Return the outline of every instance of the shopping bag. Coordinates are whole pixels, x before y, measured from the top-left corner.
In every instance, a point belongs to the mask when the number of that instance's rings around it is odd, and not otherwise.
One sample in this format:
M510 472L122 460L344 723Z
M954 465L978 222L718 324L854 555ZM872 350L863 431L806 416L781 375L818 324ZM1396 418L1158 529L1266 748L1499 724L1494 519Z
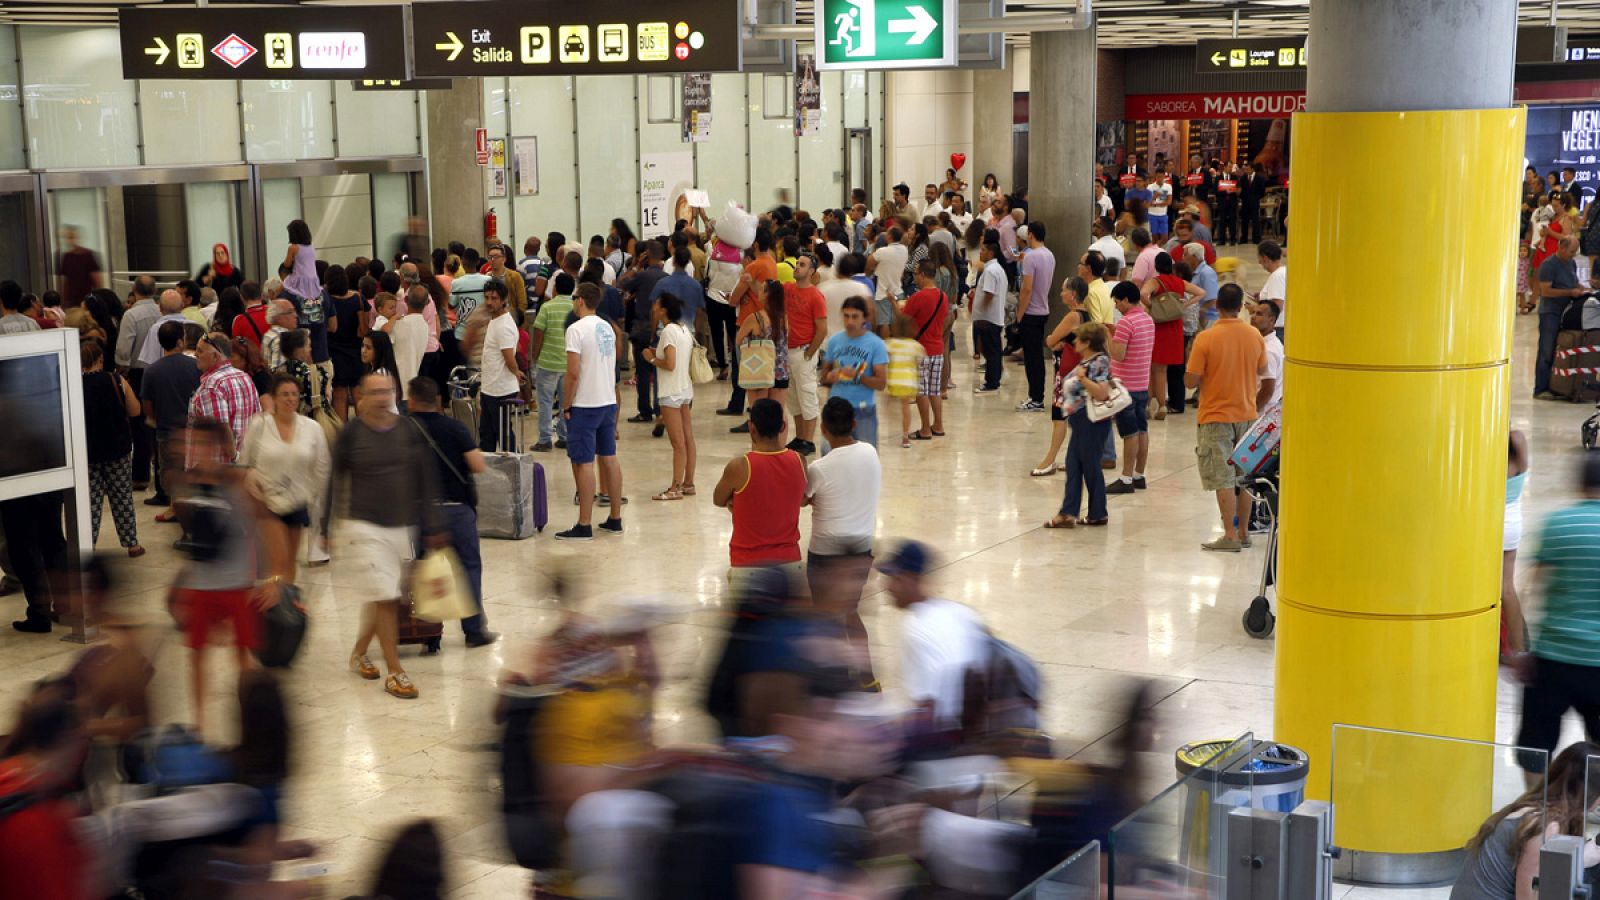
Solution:
M1282 411L1280 402L1274 402L1268 405L1230 455L1230 462L1245 475L1250 476L1261 472L1278 453L1282 434Z
M261 644L255 651L256 657L265 668L288 668L292 663L304 639L308 620L298 589L288 585L280 585L279 602L263 614Z
M693 347L689 364L689 371L692 383L697 384L705 384L715 380L715 374L709 362L706 349L696 342Z
M454 551L447 547L430 551L414 563L411 586L413 614L416 618L434 622L456 620L477 614L463 570Z
M747 390L772 388L774 384L775 370L775 342L764 338L752 338L739 348L739 358L738 385Z

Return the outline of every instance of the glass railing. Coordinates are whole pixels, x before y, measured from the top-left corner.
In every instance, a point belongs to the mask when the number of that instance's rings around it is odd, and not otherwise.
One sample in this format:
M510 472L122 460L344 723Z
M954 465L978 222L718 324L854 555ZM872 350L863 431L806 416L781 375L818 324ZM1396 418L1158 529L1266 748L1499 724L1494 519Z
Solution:
M1082 848L1027 887L1013 896L1010 900L1101 900L1101 847L1097 840Z
M1229 856L1248 855L1249 848L1229 847L1227 815L1231 809L1250 805L1254 778L1248 768L1235 769L1255 751L1256 740L1248 733L1232 741L1215 743L1215 752L1194 760L1196 767L1110 831L1107 848L1107 899L1114 900L1118 895L1143 897L1168 896L1221 899L1226 896Z
M1472 863L1467 847L1494 812L1521 800L1524 815L1544 816L1546 801L1542 787L1529 794L1523 768L1543 772L1549 759L1544 751L1486 742L1356 726L1335 725L1329 771L1330 800L1335 810L1333 841L1341 854L1335 870L1337 878L1362 882L1454 884L1464 864Z

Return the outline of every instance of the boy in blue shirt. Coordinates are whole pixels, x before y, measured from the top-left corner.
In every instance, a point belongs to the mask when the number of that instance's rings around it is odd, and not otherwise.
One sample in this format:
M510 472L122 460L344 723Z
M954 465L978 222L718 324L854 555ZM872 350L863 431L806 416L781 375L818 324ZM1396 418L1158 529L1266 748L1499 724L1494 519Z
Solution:
M885 342L867 328L868 312L866 301L859 297L849 297L843 303L840 315L846 331L829 337L822 351L824 366L819 383L830 386L830 397L839 397L849 402L856 409L855 439L877 447L876 393L887 387L889 355Z

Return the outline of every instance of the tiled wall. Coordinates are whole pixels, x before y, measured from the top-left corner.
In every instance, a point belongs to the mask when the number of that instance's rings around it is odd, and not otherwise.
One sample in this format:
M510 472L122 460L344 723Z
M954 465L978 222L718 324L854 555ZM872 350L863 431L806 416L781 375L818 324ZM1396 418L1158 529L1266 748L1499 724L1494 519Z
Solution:
M913 197L921 198L923 184L942 182L952 153L965 153L969 161L961 174L970 181L975 163L973 156L973 79L971 70L893 72L889 77L888 168L883 196L894 183L904 182L909 186Z

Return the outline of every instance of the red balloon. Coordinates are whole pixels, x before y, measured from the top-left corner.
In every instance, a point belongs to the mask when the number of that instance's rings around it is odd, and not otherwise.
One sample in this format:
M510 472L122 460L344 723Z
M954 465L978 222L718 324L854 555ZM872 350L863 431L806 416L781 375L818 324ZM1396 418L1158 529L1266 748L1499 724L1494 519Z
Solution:
M950 158L951 166L958 171L963 167L966 161L966 154L957 152L951 154Z

